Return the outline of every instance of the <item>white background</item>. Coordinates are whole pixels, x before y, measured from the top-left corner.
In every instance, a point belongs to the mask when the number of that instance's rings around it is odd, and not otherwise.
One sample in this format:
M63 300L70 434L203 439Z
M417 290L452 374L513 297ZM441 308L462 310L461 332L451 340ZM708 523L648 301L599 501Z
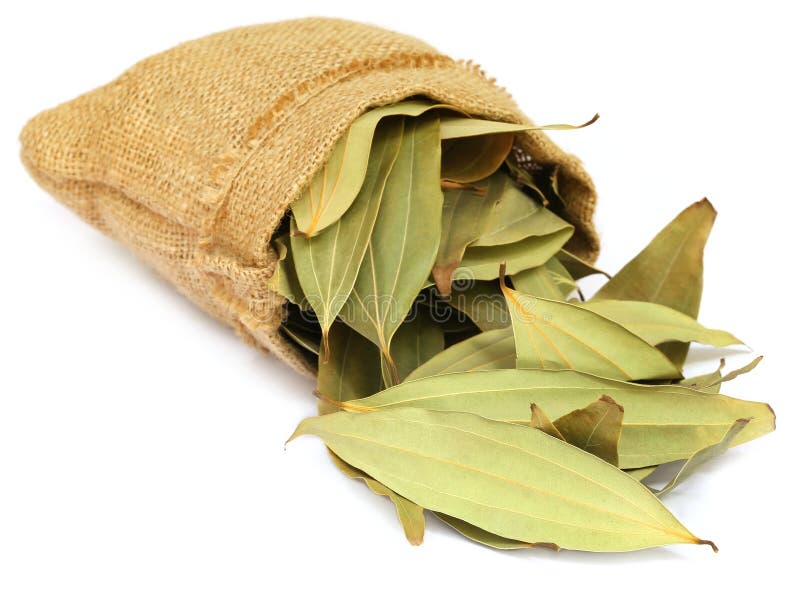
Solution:
M706 583L732 588L753 581L787 585L777 566L795 561L797 414L797 322L795 306L800 98L797 88L798 43L792 4L548 2L498 3L265 2L241 4L228 0L214 3L115 2L14 3L3 7L0 235L2 242L0 390L0 587L123 587L404 586L484 586L493 583L546 586L676 586ZM451 533L431 517L424 547L407 546L389 502L337 473L314 438L282 445L299 420L316 412L311 381L241 343L230 330L206 317L125 250L80 221L33 184L18 162L18 132L30 116L112 79L136 60L180 42L233 26L316 14L357 18L422 37L446 53L480 62L538 123L582 122L598 111L601 121L586 130L554 135L558 143L581 156L601 193L597 221L603 240L602 267L615 271L688 203L707 195L720 212L706 254L706 283L701 319L708 325L732 330L766 358L759 370L728 385L727 394L770 402L778 414L778 432L733 450L670 495L665 502L695 534L718 542L719 555L705 547L683 546L616 555L545 551L501 553L479 547ZM729 364L742 365L750 356L736 353Z

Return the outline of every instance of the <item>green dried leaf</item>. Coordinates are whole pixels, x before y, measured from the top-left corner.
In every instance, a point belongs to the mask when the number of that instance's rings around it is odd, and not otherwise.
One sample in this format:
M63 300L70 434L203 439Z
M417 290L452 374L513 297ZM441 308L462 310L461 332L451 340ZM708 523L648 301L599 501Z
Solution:
M709 544L685 529L647 489L609 464L532 428L491 421L469 414L402 408L361 414L341 412L304 420L291 438L309 434L318 435L342 459L422 507L461 519L496 535L529 543L552 543L562 548L596 551L625 551L674 543Z
M693 318L697 318L702 295L703 277L703 251L717 213L706 198L691 205L682 212L653 239L638 255L629 262L595 294L594 299L636 300L657 303L670 307ZM688 350L688 343L669 343L661 347L677 367L683 366Z
M513 332L509 328L502 330L494 330L481 333L449 347L412 372L405 380L409 381L439 374L460 373L492 369L511 368L515 366L516 357L514 345Z
M602 395L599 399L583 408L575 410L559 418L552 424L567 442L606 461L615 466L619 464L618 446L622 430L623 416L624 412L623 408L607 395Z
M569 130L582 128L593 123L599 117L595 116L592 120L579 126L561 124L544 126L522 125L465 117L442 117L442 177L451 181L464 182L473 182L486 178L498 170L509 155L513 146L515 133L534 130Z
M608 299L592 300L579 305L583 308L588 309L621 325L650 344L655 345L669 341L694 342L719 347L742 344L744 343L728 332L704 327L694 319L676 310L659 304L640 301L624 301Z
M722 370L724 369L726 362L724 358L720 359L718 370L714 372L693 377L685 378L677 383L679 385L697 389L701 389L705 392L715 393L719 393L721 389Z
M750 420L748 419L737 419L730 427L730 428L719 442L697 451L689 458L675 475L672 480L659 490L653 492L660 497L672 490L692 474L698 470L708 461L725 453L731 445L735 437L746 427Z
M641 482L653 473L661 465L655 465L653 466L645 467L633 469L628 469L624 471L628 475Z
M511 134L524 131L567 130L575 130L587 127L595 122L600 117L596 114L592 119L580 125L554 124L541 126L535 125L526 125L467 117L442 117L442 140L499 134Z
M719 441L732 422L741 418L752 418L750 423L736 439L735 444L744 443L774 430L774 414L767 404L747 401L673 385L644 385L609 379L570 370L502 369L443 374L410 380L366 398L348 403L345 408L354 411L369 411L408 406L445 411L471 412L489 419L519 424L530 424L530 403L535 403L554 419L594 402L599 395L606 394L626 408L619 448L619 466L626 469L645 467L686 458L696 451ZM478 337L488 336L497 332L487 332Z
M318 405L319 412L323 414L337 410L337 404L371 395L383 388L380 367L380 355L376 347L369 341L340 321L336 321L331 327L329 339L330 355L327 362L321 356L318 363L317 390L323 398Z
M442 178L450 181L466 183L476 182L488 177L497 171L510 152L513 145L514 138L513 134L507 133L447 140L442 142Z
M476 281L468 283L469 288L452 292L447 302L466 315L483 331L488 331L510 327L510 315L503 295L500 289L499 282L495 281Z
M406 316L418 294L426 283L439 246L443 196L439 184L439 124L436 118L422 117L406 121L401 149L387 182L369 245L353 289L343 309L342 317L345 322L378 346L382 354L382 361L389 365L393 382L400 382L390 352L391 338Z
M515 289L526 294L554 300L564 300L578 288L566 269L556 257L552 257L541 266L520 272L510 277Z
M566 440L563 435L551 421L544 410L540 406L535 403L531 403L530 407L531 413L530 425L535 428L551 436L566 442Z
M526 169L518 164L512 154L505 162L509 174L516 183L522 187L527 188L527 192L532 193L539 203L546 207L549 207L555 210L565 210L565 204L557 190L557 186L552 181L553 178L557 178L557 167L552 167L548 170L550 174L545 185L541 185L542 180L541 176L545 170L537 170L535 178L533 171Z
M308 351L316 355L319 355L321 344L321 333L319 325L311 311L291 303L286 303L283 307L283 313L282 322L280 328L281 332L303 349Z
M442 236L432 274L439 292L443 296L450 296L452 277L464 254L466 247L481 235L488 223L490 214L500 197L500 191L491 187L506 182L501 174L495 174L483 183L469 187L444 191L444 203L442 215Z
M277 255L277 261L274 272L267 283L270 289L284 297L293 304L300 306L306 306L304 294L298 278L293 259L288 247L289 241L289 235L282 235L272 239L271 244L275 250Z
M323 167L319 170L301 196L291 206L298 231L309 237L315 235L338 220L351 205L362 187L367 169L373 142L373 135L378 124L385 116L402 115L415 117L434 109L453 109L453 107L420 101L405 101L399 103L370 110L358 118L337 142Z
M722 384L724 382L728 382L733 380L739 376L750 372L763 360L763 356L759 356L747 364L738 369L732 371L716 380L712 380L709 384L706 385L706 388L712 388Z
M662 353L620 325L586 309L569 303L544 299L525 294L505 286L501 269L501 286L511 314L517 357L517 368L569 368L608 377L629 380L648 380L681 378L680 373Z
M395 363L400 380L404 380L408 375L437 354L443 351L445 346L444 335L440 325L431 318L424 306L418 306L412 319L405 321L398 329L391 343L391 353Z
M350 295L367 249L387 182L399 153L404 131L403 118L395 117L380 125L375 132L372 153L361 190L351 206L339 220L317 235L309 238L297 233L296 221L292 220L292 235L291 240L292 256L296 263L298 277L306 299L317 315L323 334L323 348L328 331Z
M725 375L721 374L726 364L725 359L721 359L718 369L711 373L688 378L681 380L678 384L689 387L702 390L709 393L720 393L722 382L727 382L732 380L743 374L747 373L754 369L762 360L764 356L759 356L746 365L738 369L732 371Z
M427 308L427 312L440 326L442 330L445 334L462 334L474 331L478 331L475 325L468 316L449 304L448 301L438 296L435 288L431 288L422 292L418 298L418 301Z
M403 528L406 537L410 544L417 546L423 544L425 525L424 508L401 496L363 472L344 461L332 451L328 453L336 466L343 474L353 479L362 479L370 490L376 494L388 497L395 506L398 518Z
M320 353L320 337L303 330L297 329L290 325L284 324L280 328L283 333L302 348L318 356Z
M568 233L567 238L571 236L574 229L569 223L545 208L519 189L515 183L504 172L497 175L499 182L491 184L492 196L495 190L500 190L500 195L496 205L491 211L485 231L471 246L477 247L502 246L526 240L532 236L543 236Z
M341 322L337 321L333 325L330 332L331 355L327 363L320 360L318 367L317 389L321 398L318 404L318 410L321 416L338 410L337 404L369 395L381 389L382 382L380 368L379 353L374 345ZM368 488L377 494L386 496L393 502L407 538L412 545L421 545L424 535L425 523L423 509L395 493L366 474L346 463L333 453L329 452L330 457L339 470L349 477L363 479Z
M460 266L456 271L453 278L457 280L492 280L499 277L499 265L505 261L509 273L517 273L546 263L569 239L573 232L572 226L557 232L541 236L533 236L523 240L499 246L479 247L470 246L466 250Z
M489 532L462 520L442 513L433 512L435 516L447 525L462 535L471 540L489 547L501 550L511 550L536 547L536 545L529 543L508 539Z
M562 249L556 254L556 258L560 261L574 280L578 280L591 275L599 274L611 278L609 274L604 271L597 268L569 251Z

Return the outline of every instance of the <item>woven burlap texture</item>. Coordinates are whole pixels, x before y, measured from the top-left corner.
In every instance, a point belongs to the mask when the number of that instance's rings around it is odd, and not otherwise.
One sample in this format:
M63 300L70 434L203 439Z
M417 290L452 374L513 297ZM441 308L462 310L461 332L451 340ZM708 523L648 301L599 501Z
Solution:
M508 93L470 63L457 62L417 39L368 25L341 20L314 18L238 28L188 42L138 63L113 82L34 117L21 132L22 159L32 176L48 191L95 227L126 244L204 310L235 327L245 340L272 352L302 372L312 373L315 369L278 331L282 298L270 292L266 284L275 267L275 255L269 246L271 235L290 205L325 160L336 141L356 117L370 107L389 104L411 96L425 96L487 119L529 124ZM569 249L592 261L598 253L598 240L591 221L596 199L592 182L575 157L565 154L540 131L521 135L517 144L537 162L560 165L559 182L570 219L578 227Z

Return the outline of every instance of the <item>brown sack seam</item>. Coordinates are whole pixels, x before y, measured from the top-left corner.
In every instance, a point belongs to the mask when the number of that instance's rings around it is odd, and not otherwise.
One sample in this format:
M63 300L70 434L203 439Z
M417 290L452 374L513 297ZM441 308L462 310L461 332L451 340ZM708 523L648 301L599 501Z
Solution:
M210 248L213 244L215 225L227 200L231 186L244 166L261 145L276 131L296 109L322 91L351 76L375 70L385 70L426 67L431 67L456 63L452 58L437 54L418 54L403 52L378 60L372 58L355 60L347 64L323 72L314 78L301 83L282 95L271 109L256 119L246 133L246 139L241 147L230 149L218 158L217 164L213 166L203 200L212 206L212 213L209 217L208 226L201 229L204 234L198 244L202 248ZM327 154L334 148L332 143Z

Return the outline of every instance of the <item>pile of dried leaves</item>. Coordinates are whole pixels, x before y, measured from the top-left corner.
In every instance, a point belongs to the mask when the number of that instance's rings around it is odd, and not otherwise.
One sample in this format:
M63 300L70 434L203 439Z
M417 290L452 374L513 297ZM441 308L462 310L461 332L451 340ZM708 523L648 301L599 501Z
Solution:
M349 477L363 479L371 489L392 499L409 542L422 542L425 508L463 535L493 547L507 549L537 546L597 551L622 551L675 543L711 544L688 531L658 500L711 457L774 430L774 415L768 405L720 395L721 384L756 365L731 372L684 378L681 370L691 341L722 348L742 343L728 332L706 328L696 321L702 290L702 253L716 213L706 200L691 205L587 302L575 281L602 272L563 249L574 230L558 213L563 210L554 168L516 165L511 156L515 132L532 128L471 118L447 106L410 101L368 111L351 126L272 240L280 260L270 287L288 299L282 332L318 360L319 417L303 420L293 437L313 433L324 440L336 465ZM671 482L657 490L640 483L661 464L685 460Z

